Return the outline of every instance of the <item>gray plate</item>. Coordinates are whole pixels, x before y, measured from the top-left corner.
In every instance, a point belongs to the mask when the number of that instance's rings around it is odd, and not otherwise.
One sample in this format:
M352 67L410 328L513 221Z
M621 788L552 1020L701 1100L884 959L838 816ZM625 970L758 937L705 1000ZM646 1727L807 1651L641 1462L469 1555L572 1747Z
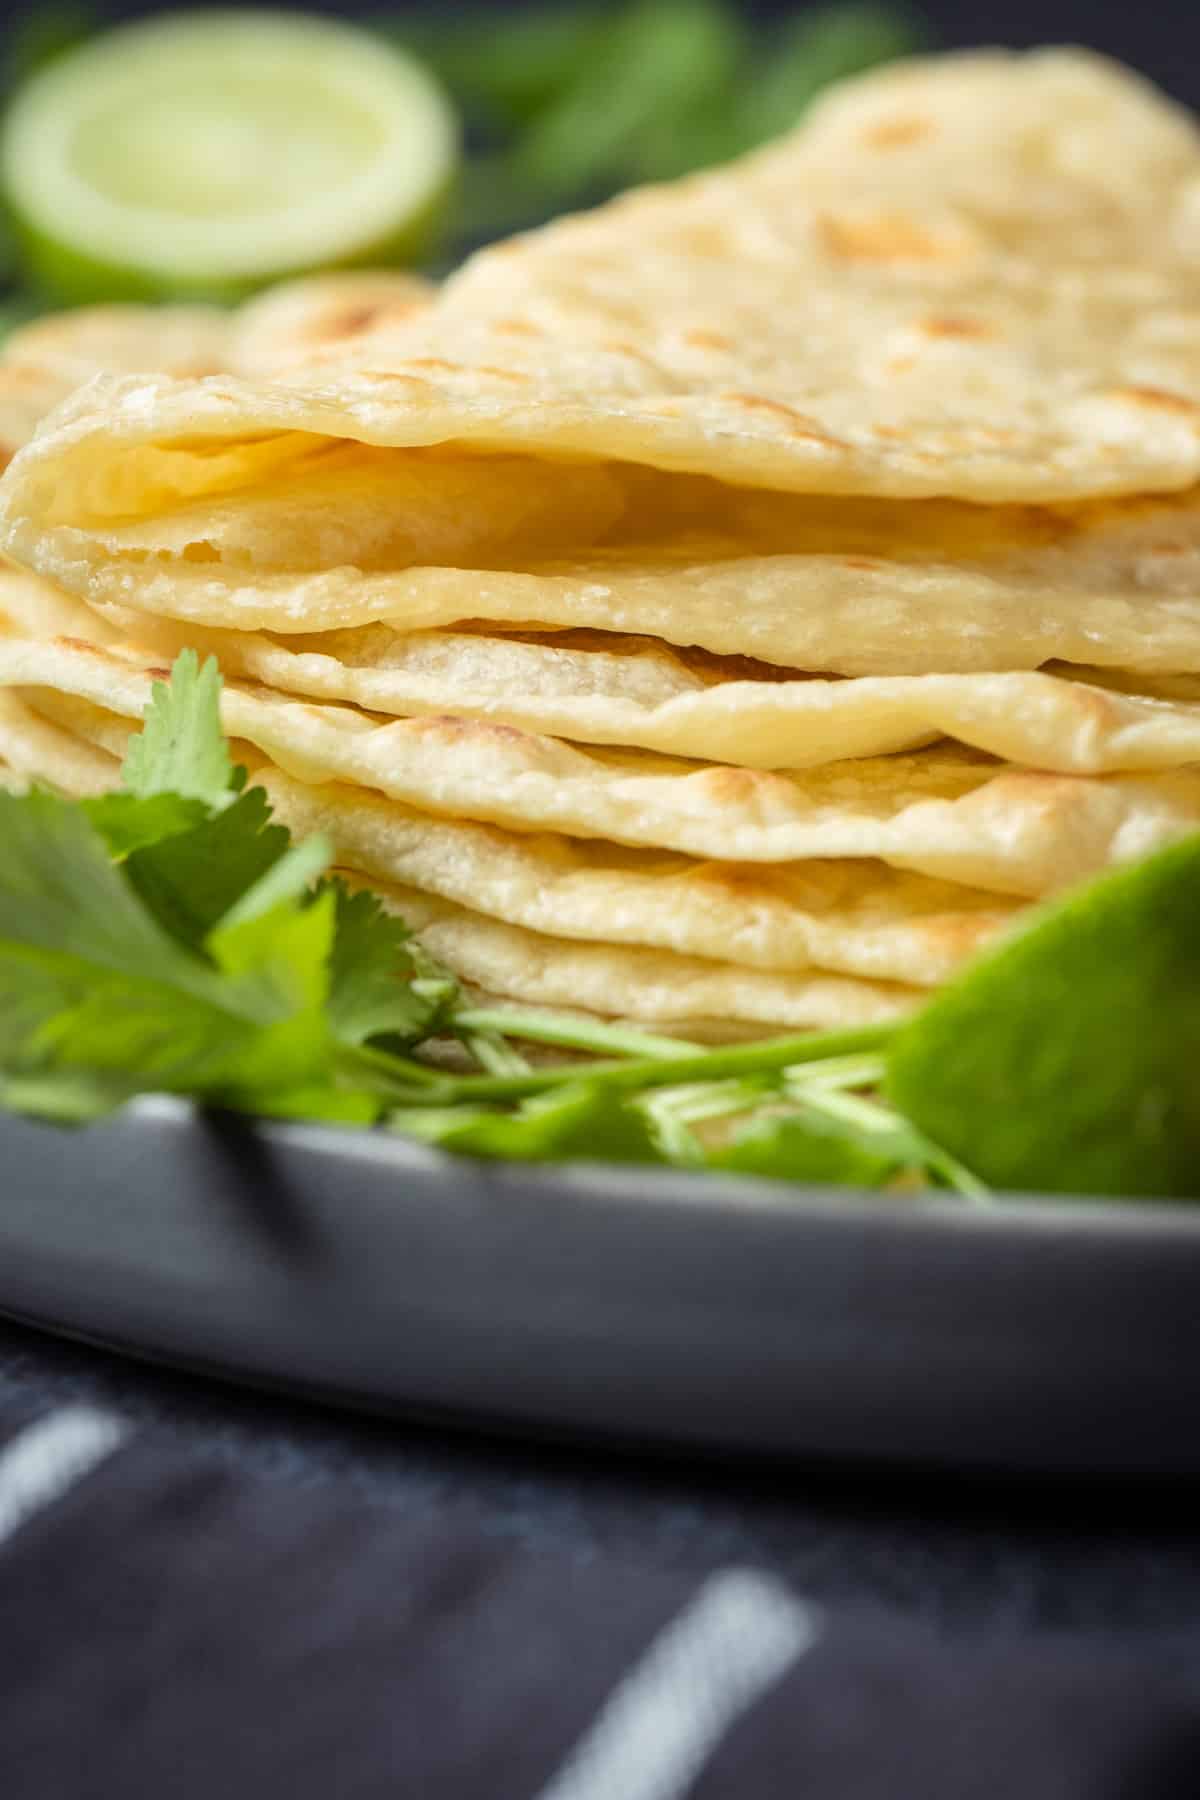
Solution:
M453 1160L380 1135L197 1117L182 1105L155 1103L81 1134L0 1119L0 1311L145 1357L389 1411L430 1413L522 1430L732 1452L883 1459L1015 1472L1164 1474L1200 1472L1200 1219L1181 1209L1022 1200L979 1210L945 1198L916 1201L630 1170L545 1170Z

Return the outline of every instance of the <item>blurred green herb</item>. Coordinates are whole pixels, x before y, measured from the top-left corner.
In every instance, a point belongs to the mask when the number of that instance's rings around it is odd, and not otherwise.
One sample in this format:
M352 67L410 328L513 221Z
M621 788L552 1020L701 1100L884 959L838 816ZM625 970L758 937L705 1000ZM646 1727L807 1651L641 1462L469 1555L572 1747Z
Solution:
M512 152L515 166L553 203L598 187L622 186L641 155L640 145L672 121L715 107L719 112L726 104L731 72L741 65L747 46L746 33L736 14L717 0L636 0L614 16L605 42L570 84L531 123Z
M473 123L502 128L517 128L554 100L586 69L610 32L613 7L590 0L583 4L539 5L502 12L470 13L448 20L446 14L414 10L380 26L384 33L425 61L437 73Z
M785 22L760 45L751 77L736 100L735 111L745 148L763 142L791 127L825 86L883 63L929 48L928 31L916 15L896 7L867 3L828 6L805 12Z
M730 158L789 128L828 82L926 47L929 35L918 16L904 7L858 0L800 11L773 26L754 26L731 0L626 0L614 5L578 0L573 4L460 15L414 11L383 22L381 29L431 64L466 115L471 151L460 182L455 250L533 223L564 207L592 203L638 181L669 179Z

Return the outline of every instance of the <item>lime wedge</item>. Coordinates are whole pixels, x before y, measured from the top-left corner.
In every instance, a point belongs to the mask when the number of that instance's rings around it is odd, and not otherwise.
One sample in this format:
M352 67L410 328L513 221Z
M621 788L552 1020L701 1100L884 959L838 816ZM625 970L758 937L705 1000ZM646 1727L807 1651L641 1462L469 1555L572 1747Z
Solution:
M427 246L451 184L459 138L452 108L433 78L408 54L351 25L299 13L217 12L171 16L115 29L51 63L19 90L0 139L0 177L34 277L63 301L196 297L232 300L273 280L312 269L410 261Z

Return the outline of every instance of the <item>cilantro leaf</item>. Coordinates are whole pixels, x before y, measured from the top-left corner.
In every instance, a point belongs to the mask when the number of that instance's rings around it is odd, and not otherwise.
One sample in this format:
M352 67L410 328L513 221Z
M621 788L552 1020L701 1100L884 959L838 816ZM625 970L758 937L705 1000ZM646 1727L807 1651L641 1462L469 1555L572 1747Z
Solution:
M376 896L365 889L352 893L341 883L333 883L337 912L330 976L329 1011L332 1028L342 1042L359 1045L372 1038L391 1037L413 1043L428 1035L456 991L452 981L439 993L437 976L448 982L442 971L434 971L414 944L403 920L385 911ZM416 975L421 987L412 986Z
M208 809L202 800L165 793L143 796L120 791L113 791L81 802L87 817L103 839L112 857L120 861L136 851L194 829L208 817Z
M399 1109L390 1116L394 1128L442 1148L477 1157L542 1161L582 1160L624 1163L654 1163L663 1161L650 1125L638 1107L610 1089L583 1080L528 1100L510 1114L469 1107L419 1107Z
M226 804L235 785L235 771L220 721L221 678L216 660L210 656L202 666L194 649L179 654L172 669L170 683L154 682L142 732L130 742L121 773L126 791L141 797L165 794L197 799L216 809Z
M136 1096L138 1084L86 1073L60 1070L30 1074L0 1075L0 1109L22 1114L53 1124L79 1126L96 1122L110 1115Z
M222 917L221 924L226 927L251 921L264 916L307 893L326 871L332 856L332 846L323 835L317 834L298 844L291 844L237 899Z
M892 1130L873 1130L807 1107L798 1111L759 1117L745 1126L730 1143L708 1157L710 1168L805 1182L843 1184L862 1187L878 1187L907 1170L922 1168L926 1161L925 1147L914 1133L901 1126Z
M262 788L250 788L224 810L206 816L186 832L138 847L129 857L126 867L131 884L160 923L180 941L195 948L246 892L263 879L287 852L291 838L285 827L271 822L269 802Z
M993 1187L1069 1193L1200 1198L1200 835L1089 885L1042 911L1039 920L976 962L901 1029L889 1054L887 1097L919 1128Z
M0 794L0 831L6 850L0 868L0 1061L10 1079L62 1071L121 1079L144 1092L162 1088L208 1095L326 1078L332 1050L324 1009L333 906L293 905L211 934L209 960L192 953L167 933L107 851L83 809L48 793L22 797Z
M132 890L83 808L48 792L35 791L22 797L0 792L0 838L5 850L0 862L0 939L12 947L40 950L53 957L72 955L111 972L124 973L130 966L152 979L174 979L182 956Z

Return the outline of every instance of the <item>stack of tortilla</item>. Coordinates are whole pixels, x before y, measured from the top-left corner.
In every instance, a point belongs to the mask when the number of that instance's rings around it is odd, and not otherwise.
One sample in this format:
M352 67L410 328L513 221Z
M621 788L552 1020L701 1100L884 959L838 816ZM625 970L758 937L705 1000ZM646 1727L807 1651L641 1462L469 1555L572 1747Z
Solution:
M327 830L343 868L384 891L438 955L478 989L509 998L709 1032L860 1024L903 1012L1038 898L1200 827L1200 137L1193 122L1134 76L1081 51L955 56L899 65L836 89L793 136L726 169L644 191L480 254L429 302L271 358L269 344L202 378L130 375L90 384L14 460L0 488L2 547L49 586L21 586L0 645L4 761L80 789L109 782L156 674L188 643L221 660L226 726L294 830Z

